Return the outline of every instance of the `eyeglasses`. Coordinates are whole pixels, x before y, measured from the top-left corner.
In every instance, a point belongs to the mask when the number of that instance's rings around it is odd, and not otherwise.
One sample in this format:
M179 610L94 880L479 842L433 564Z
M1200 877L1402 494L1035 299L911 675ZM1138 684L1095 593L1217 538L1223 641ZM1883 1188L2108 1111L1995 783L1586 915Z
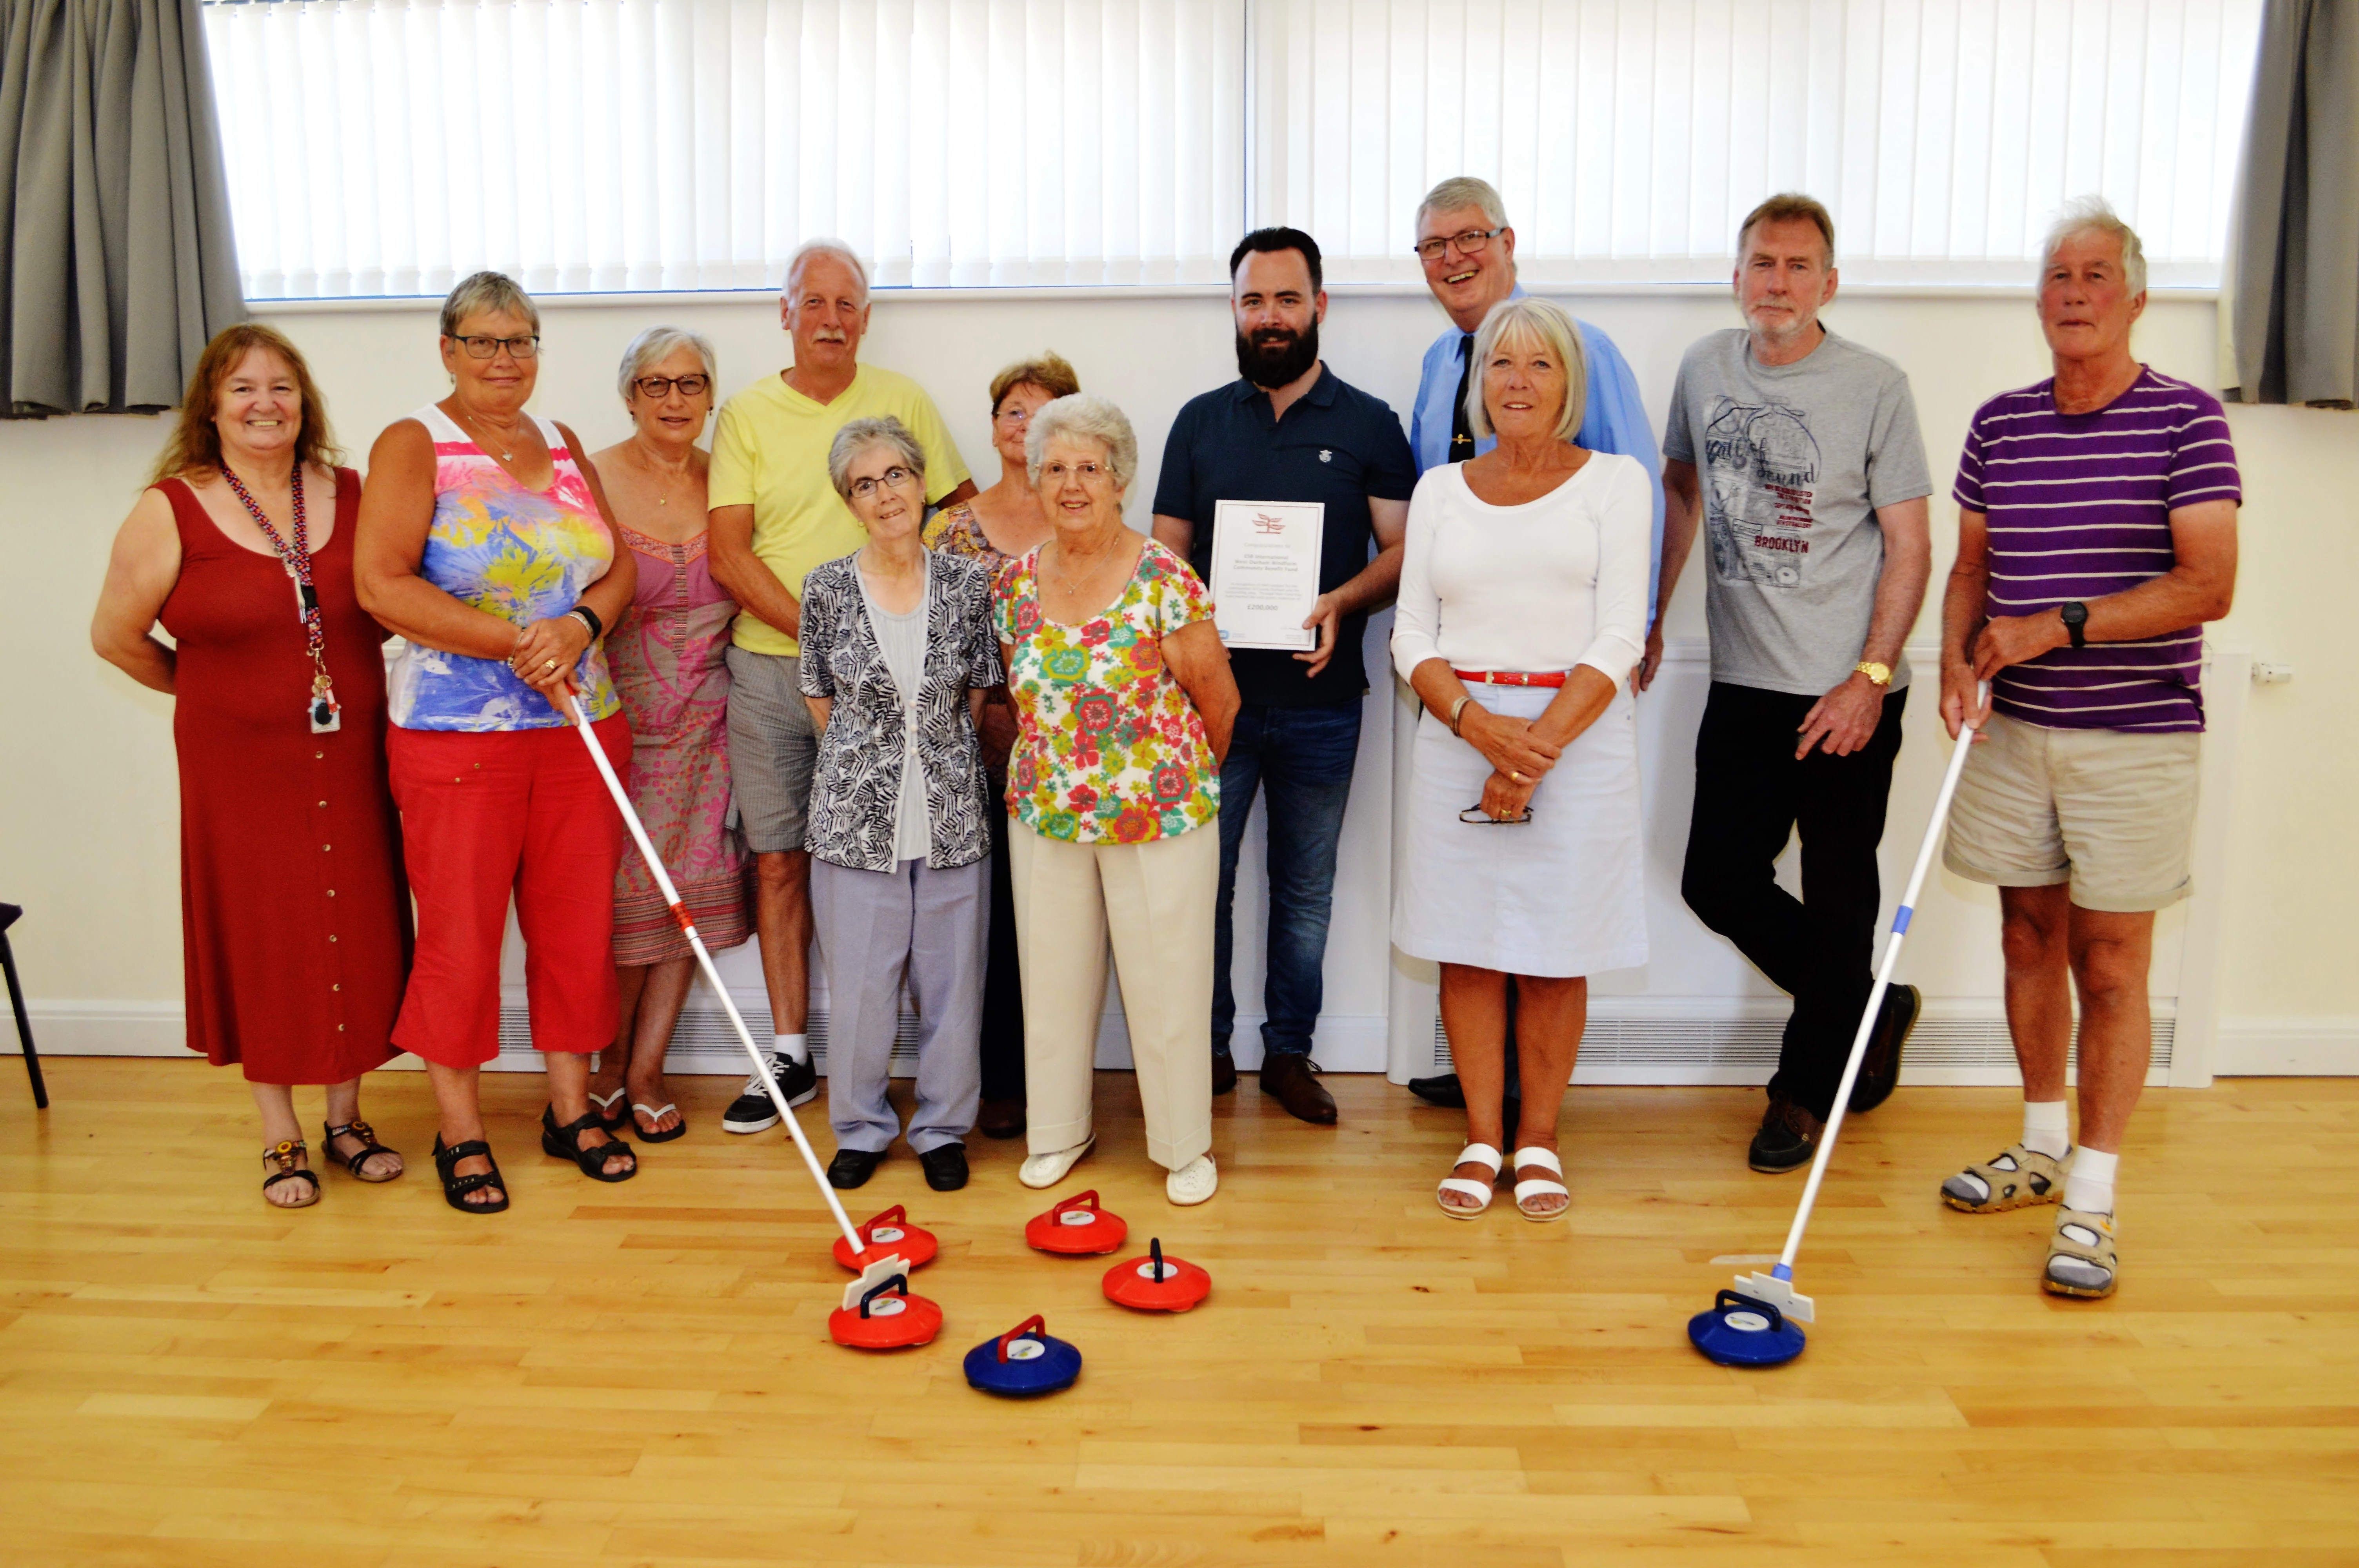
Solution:
M1019 406L1002 410L994 416L996 422L1013 426L1027 426L1032 411Z
M703 395L711 386L712 379L706 375L699 373L676 377L648 376L636 379L633 384L639 393L652 400L667 397L676 385L681 395L691 398Z
M897 488L914 481L918 477L915 471L908 468L897 465L887 469L881 477L865 477L853 481L850 488L852 498L864 500L874 495L882 485Z
M1462 255L1475 255L1484 251L1490 240L1506 231L1506 225L1487 230L1470 230L1453 236L1426 239L1418 243L1413 248L1416 254L1428 262L1441 259L1447 248L1453 247Z
M1086 460L1068 466L1060 462L1043 462L1040 472L1041 480L1061 480L1070 476L1080 480L1086 483L1092 483L1107 475L1109 470L1100 463Z
M513 337L495 337L485 335L454 336L453 340L463 346L468 356L480 360L492 360L503 347L509 351L512 358L521 361L537 357L538 339L537 334Z
M1493 817L1479 805L1461 810L1458 820L1467 825L1486 826L1505 826L1527 824L1533 820L1531 808L1527 806L1520 816L1506 818Z

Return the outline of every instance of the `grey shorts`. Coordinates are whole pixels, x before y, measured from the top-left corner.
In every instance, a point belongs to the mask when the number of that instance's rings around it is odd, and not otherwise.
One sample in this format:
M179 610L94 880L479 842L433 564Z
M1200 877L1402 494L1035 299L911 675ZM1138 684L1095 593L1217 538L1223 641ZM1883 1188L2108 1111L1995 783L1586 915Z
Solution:
M819 744L811 712L799 687L799 657L756 653L732 645L725 654L732 680L727 718L734 788L747 846L756 855L804 849L808 810Z
M2045 728L1994 714L1969 755L1953 803L1943 858L1949 870L1970 880L2002 887L2069 885L2072 903L2097 912L2138 913L2160 910L2190 892L2191 841L2197 798L2200 734Z

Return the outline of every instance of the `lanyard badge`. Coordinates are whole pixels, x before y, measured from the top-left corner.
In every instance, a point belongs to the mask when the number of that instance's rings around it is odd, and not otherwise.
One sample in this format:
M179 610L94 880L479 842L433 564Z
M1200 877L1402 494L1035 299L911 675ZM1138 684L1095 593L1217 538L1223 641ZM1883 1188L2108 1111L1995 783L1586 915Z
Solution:
M289 478L292 501L292 544L283 538L235 474L224 465L222 470L224 480L275 549L294 586L299 619L304 629L312 671L311 687L303 706L310 734L332 733L341 730L341 708L325 665L323 619L312 574L306 526L304 486L299 460Z

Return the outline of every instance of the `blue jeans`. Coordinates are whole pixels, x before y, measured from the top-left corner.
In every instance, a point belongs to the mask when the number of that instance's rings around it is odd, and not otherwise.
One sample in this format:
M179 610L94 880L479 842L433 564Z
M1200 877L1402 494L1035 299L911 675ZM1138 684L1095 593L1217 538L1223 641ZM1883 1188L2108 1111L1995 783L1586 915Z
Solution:
M1362 721L1362 699L1305 707L1243 706L1221 775L1220 866L1215 920L1212 1033L1214 1051L1227 1052L1237 1012L1231 978L1234 944L1232 907L1239 850L1257 792L1268 800L1267 867L1269 903L1264 1034L1266 1054L1308 1054L1323 1000L1323 968L1340 835L1348 800Z

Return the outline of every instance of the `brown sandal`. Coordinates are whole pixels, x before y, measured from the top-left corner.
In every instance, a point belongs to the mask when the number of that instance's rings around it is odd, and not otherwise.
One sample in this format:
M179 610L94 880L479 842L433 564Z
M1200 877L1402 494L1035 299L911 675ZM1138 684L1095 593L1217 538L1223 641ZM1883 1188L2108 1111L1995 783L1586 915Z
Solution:
M300 1139L282 1141L263 1150L262 1158L266 1166L277 1165L276 1173L266 1176L261 1187L266 1195L279 1183L299 1179L309 1184L310 1193L301 1202L283 1204L266 1198L273 1208L296 1209L314 1206L320 1199L320 1183L316 1173L294 1163L298 1159L307 1157L307 1146Z

